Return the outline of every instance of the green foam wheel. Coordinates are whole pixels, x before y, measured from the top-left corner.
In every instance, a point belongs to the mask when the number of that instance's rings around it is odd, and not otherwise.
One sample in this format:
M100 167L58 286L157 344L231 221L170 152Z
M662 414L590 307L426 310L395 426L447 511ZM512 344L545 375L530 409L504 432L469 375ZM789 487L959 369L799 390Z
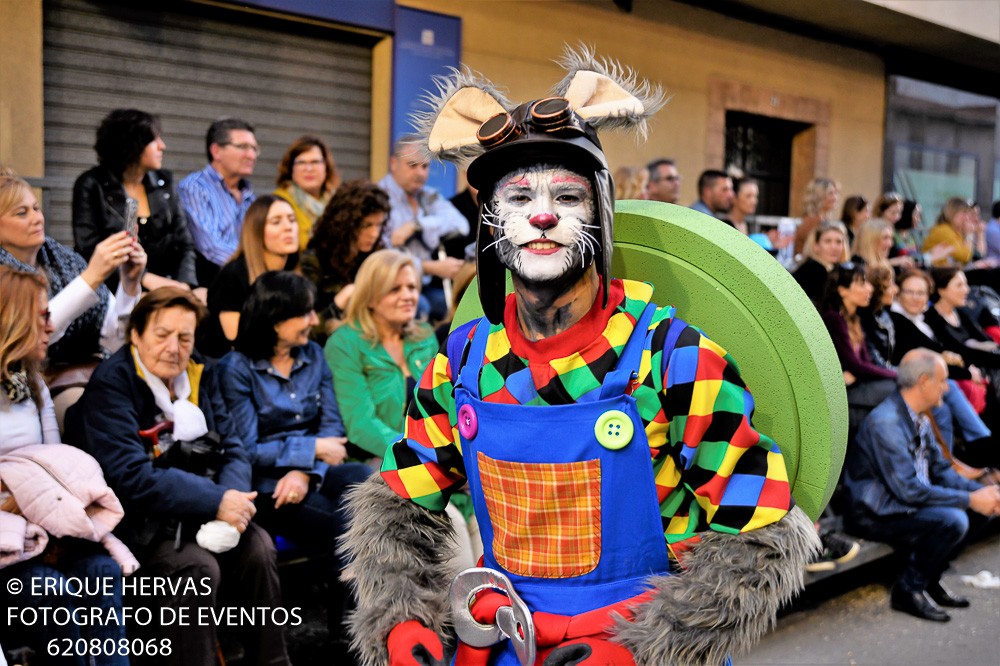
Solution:
M789 273L758 245L724 223L685 207L648 201L620 201L616 207L613 276L652 283L655 303L675 305L679 317L701 329L736 358L743 378L756 400L755 427L775 439L783 452L795 501L815 520L828 501L838 480L846 449L848 419L846 397L840 365L825 326L813 306ZM482 314L476 285L471 285L456 314L454 327Z

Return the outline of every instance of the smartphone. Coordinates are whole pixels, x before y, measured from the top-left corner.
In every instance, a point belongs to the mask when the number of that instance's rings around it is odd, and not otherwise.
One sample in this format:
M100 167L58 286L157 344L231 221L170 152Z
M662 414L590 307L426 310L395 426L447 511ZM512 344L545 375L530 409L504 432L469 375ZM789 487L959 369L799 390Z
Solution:
M138 229L138 201L130 197L126 199L125 225L125 229L133 239L137 239Z

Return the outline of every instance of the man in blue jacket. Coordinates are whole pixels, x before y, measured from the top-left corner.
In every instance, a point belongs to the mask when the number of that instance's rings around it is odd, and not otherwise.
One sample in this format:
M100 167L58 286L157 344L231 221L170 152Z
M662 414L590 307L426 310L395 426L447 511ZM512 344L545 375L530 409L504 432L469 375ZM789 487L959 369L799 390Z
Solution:
M844 478L850 507L844 518L849 532L872 540L888 542L909 553L906 566L891 594L891 607L926 620L945 622L951 618L941 607L968 607L969 600L952 594L941 585L940 577L967 542L971 523L974 531L990 516L1000 515L1000 487L983 485L959 476L951 467L936 444L926 412L939 404L948 388L946 364L940 355L926 349L916 349L904 355L898 370L899 391L891 395L871 412L862 425L855 444L848 449Z

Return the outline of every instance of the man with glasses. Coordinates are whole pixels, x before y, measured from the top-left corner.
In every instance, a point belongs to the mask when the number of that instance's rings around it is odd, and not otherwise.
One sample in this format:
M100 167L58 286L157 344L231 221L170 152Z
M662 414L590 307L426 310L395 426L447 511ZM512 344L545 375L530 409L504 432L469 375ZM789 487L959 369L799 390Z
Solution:
M681 178L674 161L667 158L660 158L649 163L646 168L649 174L649 179L646 190L647 198L651 200L675 204L679 201Z
M206 136L206 152L209 163L202 170L190 174L179 183L178 192L189 222L196 250L197 278L200 286L209 287L221 266L226 263L236 250L245 213L255 196L248 178L252 175L260 150L251 123L235 118L223 118L211 123Z

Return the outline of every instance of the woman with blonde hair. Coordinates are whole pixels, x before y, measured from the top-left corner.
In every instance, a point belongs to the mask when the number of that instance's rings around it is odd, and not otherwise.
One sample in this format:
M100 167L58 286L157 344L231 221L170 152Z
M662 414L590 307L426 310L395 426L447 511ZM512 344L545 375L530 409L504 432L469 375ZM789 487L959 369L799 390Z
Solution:
M332 370L335 390L349 440L371 456L382 457L387 446L397 439L402 430L406 405L417 380L434 357L438 346L430 326L415 319L421 280L411 256L389 249L375 252L364 261L355 278L355 286L344 317L345 324L333 332L325 347L326 359Z
M900 267L904 269L913 267L913 260L906 256L898 256L890 259L889 255L894 243L894 234L892 225L886 220L876 217L868 220L861 224L855 239L853 250L855 259L869 267L880 266Z
M198 348L200 352L214 358L220 358L232 349L238 332L240 313L255 280L264 272L282 270L298 270L298 226L294 211L289 203L275 195L262 195L251 204L245 216L238 247L231 259L223 266L208 292L207 303L209 314L199 332Z
M791 275L794 278L817 308L823 297L829 273L836 265L848 261L850 257L847 238L848 234L843 224L837 221L824 221L819 223L807 241L803 253L806 258Z
M411 257L396 250L384 249L373 253L362 263L355 280L355 288L347 307L344 324L334 331L325 346L325 357L332 370L334 389L349 441L380 462L389 446L401 437L408 403L425 368L437 358L438 343L430 326L416 319L420 285L420 276ZM452 563L459 566L473 566L482 549L476 528L468 523L472 516L471 500L467 494L455 493L446 509L458 535L458 548Z
M803 212L801 221L795 233L794 254L799 255L803 250L810 233L815 229L819 222L825 220L836 219L836 210L838 206L840 193L840 184L831 179L817 176L808 182L803 199Z
M146 267L147 256L140 244L125 231L114 232L95 246L89 262L45 233L45 218L29 183L0 167L0 264L25 272L38 273L46 278L51 299L50 311L54 329L49 350L48 383L56 402L57 414L61 415L69 405L77 400L98 362L106 355L118 349L125 342L125 328L123 323L141 296L140 280ZM113 295L104 282L116 271L120 272L117 291Z
M615 188L615 200L642 200L647 198L646 190L649 180L649 173L644 167L622 166L615 170L613 177Z
M139 565L127 547L110 534L123 515L120 502L104 481L98 463L78 449L61 444L52 399L40 373L54 329L47 296L48 284L44 275L0 266L0 431L4 432L0 442L2 489L0 493L0 519L4 537L0 551L0 603L10 607L44 605L73 617L78 609L87 617L122 612L122 570L131 573ZM22 624L22 615L0 624L0 639L10 647L29 646L41 655L52 641L71 644L79 640L116 642L125 638L125 626L116 623L34 622ZM128 659L111 650L85 663L107 666L127 666ZM35 584L57 591L32 600L12 593ZM76 578L80 592L70 592L67 581ZM58 663L84 664L84 657L63 660Z
M285 200L292 206L299 228L299 249L304 250L309 242L316 219L320 217L333 194L341 185L341 177L327 145L318 136L304 135L297 138L287 150L280 162L276 182L278 188L272 193Z
M973 261L974 257L974 248L968 237L974 232L974 222L972 218L973 205L968 201L960 197L951 197L945 202L937 218L935 226L929 232L923 243L923 249L926 253L941 243L951 249L950 255L937 258L933 261L933 266L940 267L955 264L963 266Z

